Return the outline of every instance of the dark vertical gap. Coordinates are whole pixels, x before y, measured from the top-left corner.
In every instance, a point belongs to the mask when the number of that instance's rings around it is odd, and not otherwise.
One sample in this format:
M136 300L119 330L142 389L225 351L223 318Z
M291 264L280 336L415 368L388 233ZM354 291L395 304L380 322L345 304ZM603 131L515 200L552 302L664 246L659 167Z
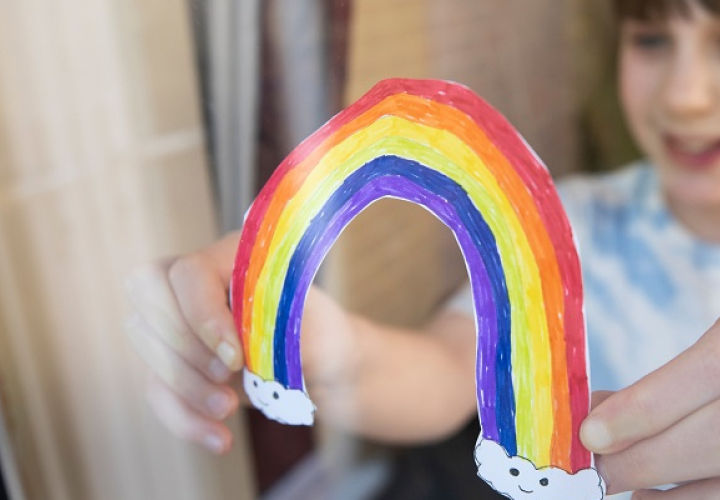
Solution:
M269 24L270 3L274 0L267 0L261 3L261 73L258 151L258 170L256 191L260 190L277 166L288 153L285 149L288 142L284 133L282 110L286 107L282 101L281 82L282 75L279 67L277 53L278 48L273 40ZM250 431L258 490L260 494L265 492L287 473L304 457L311 451L314 445L312 431L309 427L286 426L267 419L256 409L248 409L248 424Z
M198 85L200 96L202 120L206 144L205 152L206 153L216 199L218 191L217 186L218 173L214 155L214 141L210 89L210 75L207 28L207 13L206 0L186 0L190 16L193 37L194 59L198 77Z
M282 100L281 79L291 77L282 73L278 63L278 46L274 43L269 27L269 15L271 0L261 2L261 35L260 76L261 82L259 94L260 106L259 114L256 193L262 187L277 166L288 153L288 142L283 124L285 104ZM259 493L264 493L314 448L313 435L311 428L282 425L267 419L254 409L246 409ZM347 35L351 6L351 0L321 0L324 11L326 38L325 54L328 59L328 108L334 114L342 108L346 76L347 48ZM198 71L202 106L202 115L207 144L208 163L211 169L212 178L217 180L217 166L214 160L214 138L209 67L207 13L204 0L186 0L191 15L196 67Z
M256 409L247 409L248 421L255 468L256 482L259 494L263 494L275 484L297 464L312 451L314 444L312 428L304 426L293 426L285 425L269 420Z
M289 152L288 142L283 125L285 104L282 100L281 79L292 77L283 74L278 63L278 47L273 41L269 26L269 6L272 0L262 2L261 15L263 26L261 38L261 77L258 149L258 164L257 189L261 188L275 169ZM259 412L253 409L247 409L259 493L264 493L314 448L312 428L298 427L282 425L267 419ZM350 1L322 0L326 25L326 52L328 58L329 108L333 114L341 109L346 78L347 38L350 10Z
M331 84L329 85L331 110L335 113L339 112L344 106L344 94L346 86L347 76L348 46L351 10L352 0L324 0L324 5L327 22L329 27L328 32L326 53L328 57L329 79Z
M260 96L260 115L258 146L258 170L256 191L260 190L267 181L274 170L288 153L285 149L287 142L282 125L284 103L282 102L281 81L282 77L277 58L277 48L274 44L269 26L270 22L269 18L270 6L273 0L267 0L261 3L261 20L262 24L261 41L261 83L259 92Z
M268 0L262 3L261 14L263 25L261 47L261 64L262 68L260 97L259 158L259 174L257 178L257 186L258 190L266 183L272 173L289 152L287 138L282 127L283 113L286 103L282 102L280 83L282 78L289 78L289 75L283 75L277 63L277 48L273 42L268 20L269 6L273 0ZM327 33L325 54L328 59L328 109L334 114L340 111L344 104L344 92L346 87L348 39L352 0L322 0Z
M4 473L2 463L0 460L0 500L9 500L9 496L6 489L4 481Z

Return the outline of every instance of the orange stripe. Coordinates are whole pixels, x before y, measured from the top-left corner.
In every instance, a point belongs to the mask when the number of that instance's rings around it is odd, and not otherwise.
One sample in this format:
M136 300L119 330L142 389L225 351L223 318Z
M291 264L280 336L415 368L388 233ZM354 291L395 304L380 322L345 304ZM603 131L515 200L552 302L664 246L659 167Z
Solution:
M540 273L550 341L552 361L552 387L554 398L557 403L554 416L555 422L551 457L553 465L570 470L571 429L571 417L565 343L562 316L564 312L564 293L556 256L550 239L530 193L507 160L484 135L471 119L456 109L430 101L413 98L420 104L411 103L407 106L398 106L405 114L398 112L393 114L437 128L445 128L471 147L482 159L510 200L520 220L534 254ZM406 100L410 96L401 95L397 99Z
M553 446L551 454L552 464L570 470L571 426L570 400L563 327L564 294L556 256L550 239L531 194L508 161L472 119L456 108L407 94L398 94L385 99L355 119L342 126L317 148L287 173L274 193L255 242L246 281L245 294L253 290L267 255L275 225L287 202L298 190L307 176L325 153L355 132L371 124L383 115L392 115L435 128L446 130L454 134L476 152L496 178L501 189L510 199L528 239L537 263L540 274L552 355L552 389L556 402ZM251 308L243 308L243 328L249 332Z

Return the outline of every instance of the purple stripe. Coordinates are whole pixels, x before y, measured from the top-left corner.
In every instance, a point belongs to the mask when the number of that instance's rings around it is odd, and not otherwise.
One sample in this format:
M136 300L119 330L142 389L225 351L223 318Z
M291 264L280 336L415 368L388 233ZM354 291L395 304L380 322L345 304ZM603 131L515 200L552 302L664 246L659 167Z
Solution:
M478 337L477 342L477 398L484 439L500 440L495 413L496 403L496 382L495 365L498 337L496 312L491 283L481 256L466 228L462 224L451 202L428 191L407 178L399 176L384 176L368 182L337 210L321 235L315 237L312 251L304 264L289 314L289 333L286 337L286 348L288 379L290 388L303 388L299 343L303 308L307 291L321 262L347 224L374 200L389 196L407 200L426 207L453 231L464 256L472 286L476 316Z

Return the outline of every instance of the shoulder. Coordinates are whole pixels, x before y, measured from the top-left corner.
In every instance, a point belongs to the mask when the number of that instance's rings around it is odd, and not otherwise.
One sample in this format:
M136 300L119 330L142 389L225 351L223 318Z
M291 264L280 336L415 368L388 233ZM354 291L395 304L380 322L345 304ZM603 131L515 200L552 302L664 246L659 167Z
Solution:
M574 175L561 180L557 183L557 190L574 231L581 240L598 230L616 229L643 213L639 208L645 205L656 186L653 168L646 161L638 161L611 173L590 175Z
M557 184L558 192L566 208L570 210L593 204L600 203L607 205L619 206L630 205L638 201L638 197L642 195L642 191L649 186L649 182L654 175L651 167L646 161L637 161L611 173L597 174L573 175L560 180Z

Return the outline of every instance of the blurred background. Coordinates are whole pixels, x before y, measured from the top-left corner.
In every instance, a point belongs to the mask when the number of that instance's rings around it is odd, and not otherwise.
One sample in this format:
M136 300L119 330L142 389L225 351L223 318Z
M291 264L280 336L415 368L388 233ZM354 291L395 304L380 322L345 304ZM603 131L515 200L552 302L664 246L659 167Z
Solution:
M352 438L322 424L312 429L293 429L270 423L250 409L233 418L237 447L221 459L175 439L155 421L143 398L144 367L126 342L122 324L128 309L122 290L123 279L134 266L155 258L194 250L237 226L258 189L283 157L321 124L385 77L447 78L468 85L507 116L558 177L574 171L613 168L636 155L623 129L614 94L613 30L608 1L589 0L133 0L0 0L0 465L0 498L77 500L102 499L326 499L420 498L433 488L429 474L468 475L445 498L463 498L462 489L476 486L471 455L476 433L425 447L394 449ZM405 202L386 200L372 206L351 224L326 259L321 284L348 307L384 322L418 326L467 277L453 235L426 211ZM442 461L444 450L462 447L463 465Z

